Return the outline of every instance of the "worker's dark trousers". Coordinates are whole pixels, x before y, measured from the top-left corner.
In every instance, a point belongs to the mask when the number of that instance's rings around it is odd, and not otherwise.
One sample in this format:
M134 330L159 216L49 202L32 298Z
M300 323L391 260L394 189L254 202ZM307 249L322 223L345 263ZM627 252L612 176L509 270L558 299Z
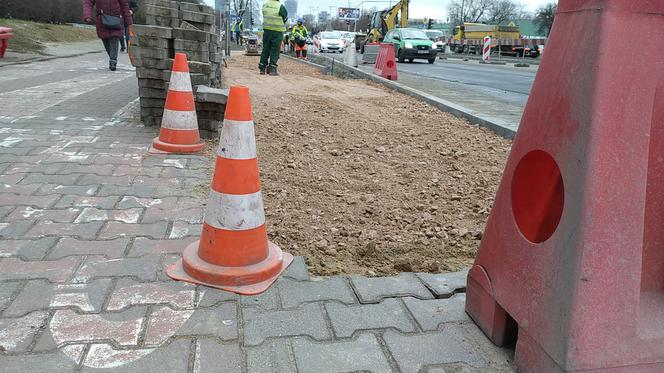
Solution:
M259 70L265 70L266 67L271 66L277 66L279 57L279 53L281 45L283 38L283 33L281 32L270 30L264 30L263 35L263 49L261 54L259 66Z
M114 37L106 39L102 39L105 48L111 62L117 63L118 55L119 50L120 38Z

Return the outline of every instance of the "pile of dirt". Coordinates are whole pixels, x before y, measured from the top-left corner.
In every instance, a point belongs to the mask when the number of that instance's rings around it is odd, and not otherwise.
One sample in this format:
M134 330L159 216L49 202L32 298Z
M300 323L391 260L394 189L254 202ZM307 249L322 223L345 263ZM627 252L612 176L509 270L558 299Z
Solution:
M323 275L347 274L390 275L405 271L437 272L457 270L472 263L501 175L511 142L416 100L362 80L338 80L294 61L281 59L279 77L259 76L257 69L257 58L233 56L226 74L229 83L250 86L255 119L263 193L270 239L292 254L304 256L312 274Z

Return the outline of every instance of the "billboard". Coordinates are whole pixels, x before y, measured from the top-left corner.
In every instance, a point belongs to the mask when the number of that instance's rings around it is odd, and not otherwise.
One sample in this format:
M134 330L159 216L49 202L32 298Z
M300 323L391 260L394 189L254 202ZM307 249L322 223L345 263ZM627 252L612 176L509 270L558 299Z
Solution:
M360 9L356 8L338 8L338 18L342 20L358 20L360 17Z

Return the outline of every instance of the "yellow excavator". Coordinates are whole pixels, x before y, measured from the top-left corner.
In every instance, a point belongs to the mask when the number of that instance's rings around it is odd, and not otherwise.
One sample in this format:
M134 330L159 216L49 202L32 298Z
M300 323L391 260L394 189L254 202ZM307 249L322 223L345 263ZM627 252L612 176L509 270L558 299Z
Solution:
M382 41L386 33L396 27L397 25L402 28L406 28L408 25L408 12L409 0L400 0L391 8L380 11L374 12L371 17L370 29L367 35L365 43L380 42Z

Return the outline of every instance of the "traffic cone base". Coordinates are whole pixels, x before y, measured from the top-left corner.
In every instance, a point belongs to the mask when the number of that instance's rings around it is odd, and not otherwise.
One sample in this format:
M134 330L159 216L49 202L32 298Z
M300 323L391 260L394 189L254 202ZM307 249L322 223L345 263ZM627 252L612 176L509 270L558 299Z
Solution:
M233 292L243 295L255 295L264 292L275 282L278 277L293 261L293 255L282 251L277 245L268 241L268 256L262 261L256 264L235 267L214 265L201 259L198 254L199 245L200 241L196 241L185 247L181 260L167 268L167 275L173 279Z
M177 144L169 143L161 141L159 137L157 137L153 140L151 148L149 152L153 154L183 153L195 153L199 152L204 148L205 144L204 142L189 145L185 144Z
M198 123L187 59L185 54L177 53L173 65L159 136L153 140L149 153L193 153L200 152L206 145L201 141L198 127Z

